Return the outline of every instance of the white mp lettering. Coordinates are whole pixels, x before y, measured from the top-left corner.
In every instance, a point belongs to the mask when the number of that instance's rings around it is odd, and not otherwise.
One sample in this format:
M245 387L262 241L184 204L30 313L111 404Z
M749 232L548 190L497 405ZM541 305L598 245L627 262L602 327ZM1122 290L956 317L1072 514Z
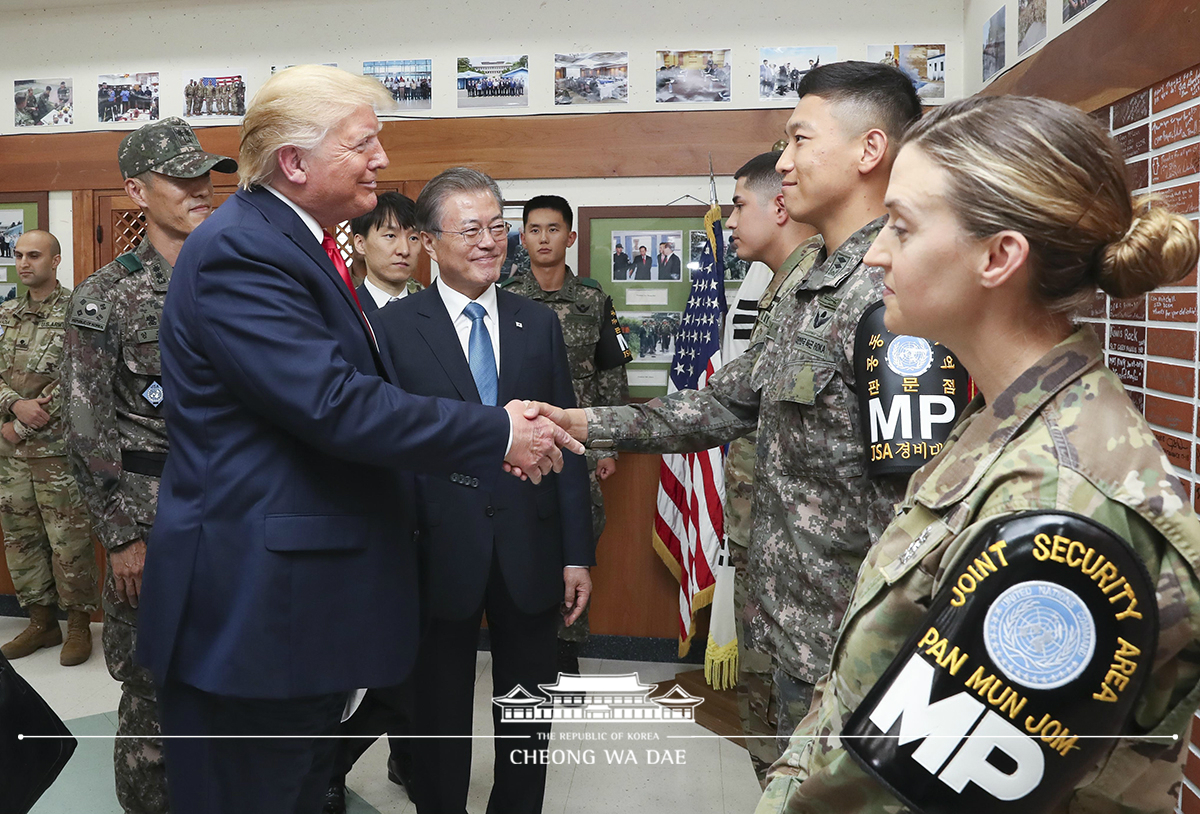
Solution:
M893 396L886 414L880 398L870 399L868 403L871 429L871 443L894 440L898 429L902 439L912 439L912 397L908 395ZM949 397L941 395L920 395L917 401L920 438L926 440L933 439L933 425L951 423L956 419L954 403Z
M900 728L897 745L902 746L917 740L924 740L911 755L915 761L956 791L961 793L970 781L1000 800L1014 800L1028 795L1044 777L1044 757L1038 744L1007 721L965 691L930 704L935 668L914 653L869 717L870 721L886 734L899 718ZM987 760L994 750L1002 751L1017 765L1013 772L1004 772Z

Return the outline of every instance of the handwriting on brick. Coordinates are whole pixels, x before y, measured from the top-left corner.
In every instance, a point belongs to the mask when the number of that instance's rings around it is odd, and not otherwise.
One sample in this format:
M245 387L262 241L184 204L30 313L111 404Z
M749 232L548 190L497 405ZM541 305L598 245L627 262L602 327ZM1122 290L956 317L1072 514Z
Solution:
M1143 386L1145 363L1144 359L1113 355L1109 355L1107 364L1125 385L1139 387Z
M1200 143L1198 143L1154 157L1151 161L1151 172L1154 182L1159 183L1200 172Z
M1183 139L1200 134L1200 107L1193 107L1186 110L1153 122L1152 146L1156 149ZM1126 152L1126 157L1132 155Z
M1200 96L1200 64L1156 85L1153 90L1154 110L1160 111Z
M1109 345L1110 350L1121 353L1142 354L1146 352L1146 328L1142 326L1132 326L1115 324L1111 326Z

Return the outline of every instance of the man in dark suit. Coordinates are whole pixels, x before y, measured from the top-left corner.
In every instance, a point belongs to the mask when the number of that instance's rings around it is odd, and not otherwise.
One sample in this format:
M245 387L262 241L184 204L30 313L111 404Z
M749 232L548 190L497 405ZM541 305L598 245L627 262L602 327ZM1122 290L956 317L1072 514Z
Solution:
M315 814L322 806L336 741L317 736L334 735L352 689L397 685L411 668L418 640L413 471L448 474L494 489L504 460L538 481L555 463L555 434L523 418L520 401L501 408L411 396L393 384L394 370L356 301L347 270L326 228L373 208L376 173L387 166L374 110L392 105L390 94L376 81L324 66L302 66L277 73L262 86L243 122L239 167L242 188L194 232L180 252L159 332L170 449L160 487L154 540L143 578L138 656L154 675L161 711L171 808L174 814ZM377 617L386 610L391 622L382 630Z
M551 475L536 485L509 478L488 485L471 478L428 474L419 478L424 596L429 598L431 614L415 673L418 735L457 736L421 741L415 761L418 814L465 814L470 771L472 723L477 642L482 614L486 612L491 643L494 694L501 697L519 686L531 694L556 679L557 627L560 606L568 609L567 622L574 622L586 605L591 588L588 568L595 562L586 460L570 455L560 475ZM491 404L514 399L575 401L564 341L556 314L543 305L497 288L507 233L500 190L491 178L475 170L453 167L431 180L416 201L423 246L438 263L439 277L431 287L379 312L376 324L396 368L397 381L407 392ZM550 723L501 723L498 707L492 707L496 735L523 735L526 739L497 738L490 814L536 814L541 811L546 767L522 756L544 748Z
M664 244L664 263L660 263L659 279L676 281L681 279L681 260L678 254L676 253L674 244L669 241Z
M633 259L631 267L632 273L628 279L641 280L652 280L651 272L653 265L653 258L648 255L646 246L643 245L638 247L639 255Z
M362 284L357 287L356 293L365 314L371 319L376 310L425 288L414 276L421 251L419 234L415 222L415 201L399 193L386 192L379 195L375 209L350 221L350 228L356 256L355 263L362 262L366 272Z
M365 279L356 291L364 313L378 331L376 316L380 310L425 288L412 276L422 252L415 216L415 201L395 191L379 194L374 210L350 220L350 228L358 262L365 266ZM357 708L338 730L342 738L338 745L322 814L345 814L345 777L359 758L372 744L376 736L387 733L389 737L389 756L386 766L387 777L391 782L404 786L411 799L414 779L412 766L414 746L412 738L414 701L411 677L399 685L367 689ZM387 620L387 610L382 610L378 618Z

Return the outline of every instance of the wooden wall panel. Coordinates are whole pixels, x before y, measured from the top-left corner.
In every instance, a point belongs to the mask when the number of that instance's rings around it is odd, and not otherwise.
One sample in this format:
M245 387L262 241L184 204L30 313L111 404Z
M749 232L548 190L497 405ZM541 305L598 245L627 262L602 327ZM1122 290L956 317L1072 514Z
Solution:
M381 137L392 164L379 175L382 181L426 180L450 165L471 164L501 179L524 178L670 176L706 175L710 151L716 173L730 175L752 154L766 150L781 137L790 109L679 111L385 121ZM114 189L123 185L116 163L116 150L125 132L103 132L7 135L0 137L0 191ZM198 128L200 144L213 153L237 156L238 132L237 126Z
M605 634L675 638L678 633L678 609L679 585L652 548L651 541L661 455L624 453L619 456L617 472L602 484L606 505L607 524L597 550L597 565L592 571L595 606L590 616L591 632Z

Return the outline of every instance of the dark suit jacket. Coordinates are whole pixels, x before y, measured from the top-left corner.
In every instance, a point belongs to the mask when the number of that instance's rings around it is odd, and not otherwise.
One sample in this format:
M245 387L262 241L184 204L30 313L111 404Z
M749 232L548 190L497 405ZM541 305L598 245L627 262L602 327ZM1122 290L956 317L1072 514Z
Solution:
M474 612L482 601L495 547L506 584L518 607L528 613L541 612L563 600L563 566L594 564L590 493L585 457L566 453L563 472L549 475L536 485L506 477L487 483L463 473L421 476L419 484L422 545L427 560L425 590L434 614L442 618L461 619ZM398 383L408 392L476 402L481 401L455 329L435 284L379 311L373 319L395 365ZM539 400L563 406L576 404L559 320L551 309L510 292L497 290L500 353L498 403L503 404L514 398Z
M364 314L370 318L379 310L380 310L373 297L367 289L364 282L357 287L356 292Z
M666 262L665 271L660 269L660 280L681 280L681 261L679 255L673 253L668 257Z
M510 429L503 410L409 395L397 387L385 346L377 350L346 285L300 218L268 190L238 191L187 239L174 270L161 327L163 383L171 449L160 487L157 520L150 539L139 617L139 656L160 683L170 677L211 693L256 698L298 697L399 683L412 665L417 643L414 482L410 472L467 473L487 488L495 487ZM379 635L380 614L388 616L387 635Z
M644 259L639 255L634 257L631 265L632 273L629 279L644 280L650 280L653 262L653 257L647 255Z

